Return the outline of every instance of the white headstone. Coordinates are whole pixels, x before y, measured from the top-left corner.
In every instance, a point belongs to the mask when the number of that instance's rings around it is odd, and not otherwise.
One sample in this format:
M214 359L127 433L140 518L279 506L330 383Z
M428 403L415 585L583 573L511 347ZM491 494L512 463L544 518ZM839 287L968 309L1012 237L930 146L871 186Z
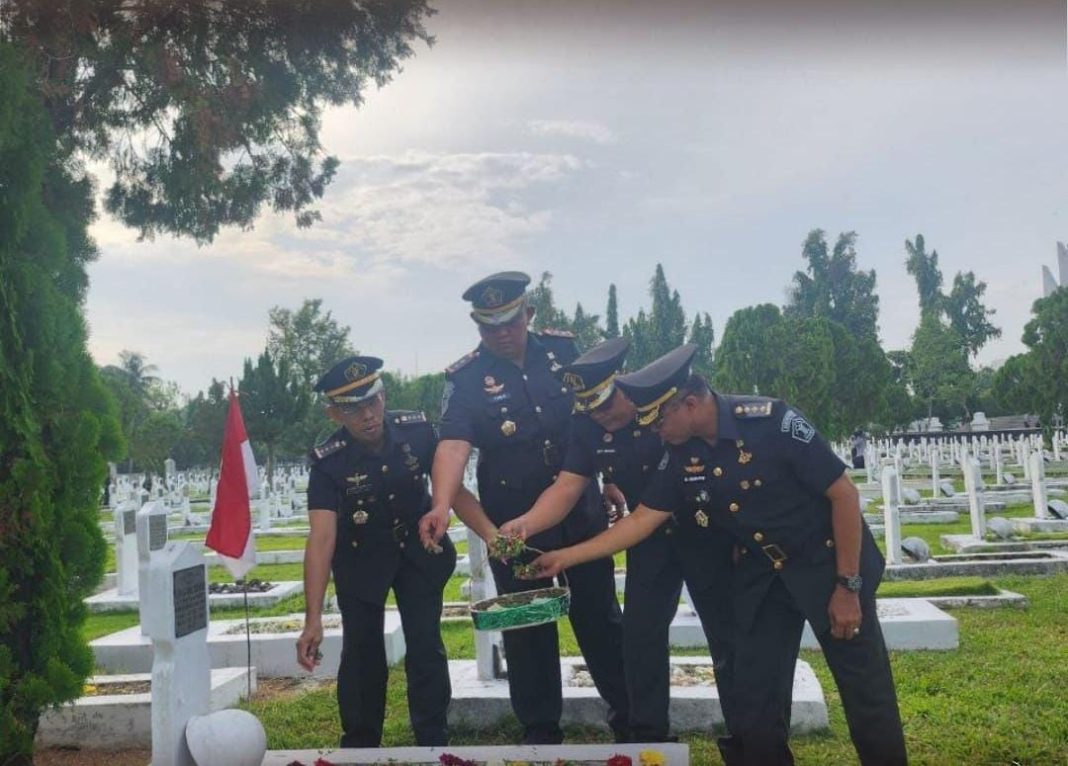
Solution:
M1052 437L1053 457L1055 462L1061 462L1061 436L1060 432L1055 432Z
M939 494L940 466L939 456L937 451L931 449L930 456L930 463L932 478L932 498L937 498Z
M1023 440L1021 448L1021 461L1023 464L1023 476L1025 482L1031 479L1031 446L1028 440Z
M1030 469L1035 517L1043 519L1049 518L1049 514L1047 502L1047 493L1045 483L1043 456L1041 450L1031 454L1031 464Z
M118 596L136 596L138 592L138 554L136 540L136 516L139 506L131 501L118 505L114 514L116 549L116 588Z
M153 555L165 548L168 541L168 513L166 507L161 503L153 501L145 504L136 514L135 520L136 534L137 568L139 583L147 582L148 570ZM139 587L138 591L139 603L139 611L144 614L153 595L147 588ZM144 621L141 622L142 634L146 635Z
M480 537L472 531L467 531L471 579L471 599L473 603L497 596L495 583L489 568L486 546ZM474 631L477 674L480 680L489 681L500 677L501 658L503 657L503 641L500 632Z
M1004 472L1004 465L1002 453L1000 445L995 445L993 452L995 465L994 469L996 474L996 483L999 487L1005 483Z
M976 432L989 431L990 424L984 412L975 412L971 422L971 431Z
M887 562L891 564L902 564L900 517L898 511L898 478L893 467L888 466L883 470L882 485L884 508L884 530Z
M185 739L185 728L191 717L208 713L210 706L210 658L207 645L208 619L207 563L201 553L187 542L169 542L161 550L151 552L142 587L151 597L145 600L141 616L142 632L152 640L154 652L151 684L152 766L196 766Z
M980 490L981 484L981 475L978 463L972 459L966 464L964 472L966 490L968 495L970 516L973 536L978 540L985 539L986 526L984 498Z

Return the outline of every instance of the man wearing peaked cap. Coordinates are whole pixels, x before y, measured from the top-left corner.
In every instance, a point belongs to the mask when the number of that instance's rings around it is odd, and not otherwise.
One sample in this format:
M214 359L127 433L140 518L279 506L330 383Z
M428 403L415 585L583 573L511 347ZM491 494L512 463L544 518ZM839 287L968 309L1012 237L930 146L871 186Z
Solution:
M874 597L885 562L860 512L859 495L840 459L803 415L784 401L763 397L722 395L711 390L704 378L689 372L695 349L682 346L637 372L617 378L616 384L635 404L641 419L656 428L669 448L637 511L594 539L543 555L535 563L543 576L633 546L673 517L682 533L710 546L727 534L739 550L732 579L736 626L733 735L723 759L732 766L784 766L794 761L788 744L793 677L805 620L810 623L837 684L853 741L863 766L904 766L907 756L890 663L876 611Z
M433 465L433 509L419 524L424 543L431 544L446 532L450 505L463 521L487 542L496 536L498 528L530 507L559 474L568 441L574 397L562 379L563 369L579 355L570 333L550 332L532 333L528 328L534 312L524 293L530 277L518 272L502 272L482 279L464 292L482 343L447 370L442 408L441 437ZM609 708L609 723L619 741L629 739L628 706L622 659L622 617L616 596L612 562L599 560L568 573L572 601L569 616L594 682ZM554 623L503 633L511 704L524 729L523 740L532 745L561 743L562 686L557 627ZM589 485L576 499L573 509L562 522L532 537L529 545L546 551L588 538L607 526L597 487ZM455 504L472 448L479 448L478 481L480 508L470 514ZM548 582L517 580L510 566L491 559L491 567L498 591L503 594L544 587Z
M718 552L693 544L692 536L678 535L675 523L667 523L627 552L624 622L624 656L633 742L670 741L670 683L669 626L676 613L684 579L706 631L725 720L729 729L733 716L731 606L729 591L723 584L730 578L731 542L724 537ZM570 440L559 476L528 512L501 527L502 533L529 536L554 525L563 519L598 473L607 488L617 484L630 508L636 508L665 451L654 429L636 423L636 407L616 389L617 375L622 369L629 346L627 339L615 338L598 345L564 368L563 379L572 386L576 398Z
M321 608L332 570L343 627L343 642L338 674L337 696L342 728L341 747L380 747L388 679L383 632L386 596L391 588L395 592L405 635L409 710L416 741L425 746L447 745L446 715L451 693L446 654L439 630L443 589L455 566L455 550L447 537L432 553L418 543L417 523L430 506L427 479L438 437L422 412L386 411L381 373L382 359L355 355L336 364L322 376L313 389L323 395L327 414L340 428L311 452L308 497L310 531L305 554L306 623L297 644L297 662L311 672L320 661L323 636ZM464 490L456 503L474 499Z

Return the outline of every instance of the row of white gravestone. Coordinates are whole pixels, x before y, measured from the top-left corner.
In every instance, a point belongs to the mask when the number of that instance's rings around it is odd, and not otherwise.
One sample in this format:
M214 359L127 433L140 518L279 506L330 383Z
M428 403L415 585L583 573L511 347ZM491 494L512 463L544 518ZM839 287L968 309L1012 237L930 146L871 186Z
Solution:
M1024 464L1024 444L1032 451L1043 446L1043 437L1038 434L1025 434L1017 437L995 434L991 436L962 435L937 439L922 438L914 440L888 438L868 441L866 448L865 457L874 457L876 465L883 457L892 459L900 454L908 464L927 464L932 458L932 453L936 453L941 462L957 463L965 453L976 455L988 455L996 448L1012 454L1017 465ZM1050 440L1052 456L1055 461L1060 461L1068 445L1068 439L1063 431L1058 430L1053 433ZM844 458L850 454L850 444L837 442L834 449Z

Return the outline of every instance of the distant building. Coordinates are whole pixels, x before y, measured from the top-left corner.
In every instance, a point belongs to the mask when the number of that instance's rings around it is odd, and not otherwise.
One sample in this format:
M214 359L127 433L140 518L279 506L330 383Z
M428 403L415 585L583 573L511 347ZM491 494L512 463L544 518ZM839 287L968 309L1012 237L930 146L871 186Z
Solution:
M1068 247L1063 243L1057 241L1057 250L1059 279L1054 277L1052 272L1048 266L1043 265L1042 269L1043 281L1043 297L1048 297L1056 290L1060 287L1064 287L1068 286Z

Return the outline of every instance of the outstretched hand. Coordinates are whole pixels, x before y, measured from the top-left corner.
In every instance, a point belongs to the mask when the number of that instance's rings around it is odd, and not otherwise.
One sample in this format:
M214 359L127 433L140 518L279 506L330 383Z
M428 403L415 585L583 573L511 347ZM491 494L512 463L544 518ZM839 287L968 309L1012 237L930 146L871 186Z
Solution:
M525 542L528 537L527 525L525 519L525 514L503 524L498 530L498 534L505 537L516 537Z
M625 515L627 504L626 499L622 492L617 485L610 483L604 485L602 491L605 508L608 518L610 524L614 523L620 519Z
M531 568L536 569L537 573L536 577L530 577L525 579L536 579L551 578L558 575L567 568L569 564L566 552L561 550L547 552L542 554L531 563Z
M449 514L447 510L431 510L421 518L418 525L420 541L424 548L430 551L441 552L439 542L448 529L449 521Z

